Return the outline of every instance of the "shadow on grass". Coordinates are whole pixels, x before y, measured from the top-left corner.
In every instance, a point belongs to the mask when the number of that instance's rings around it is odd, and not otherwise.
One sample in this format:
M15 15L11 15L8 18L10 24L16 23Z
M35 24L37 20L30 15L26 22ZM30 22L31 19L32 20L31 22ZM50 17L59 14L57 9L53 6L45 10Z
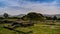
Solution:
M32 31L25 32L16 30L12 28L6 27L5 26L3 27L9 30L12 30L16 32L24 34L29 34L34 32Z

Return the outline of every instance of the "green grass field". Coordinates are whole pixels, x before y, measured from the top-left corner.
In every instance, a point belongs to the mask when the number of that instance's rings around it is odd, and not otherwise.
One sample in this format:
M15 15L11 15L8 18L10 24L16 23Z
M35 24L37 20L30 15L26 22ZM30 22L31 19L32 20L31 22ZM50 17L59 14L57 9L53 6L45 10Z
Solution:
M32 31L32 33L27 33L30 34L60 34L60 23L58 22L55 23L55 25L47 25L45 22L41 23L42 22L34 24L34 26L26 27L19 27L14 30L16 30L25 32ZM21 34L23 33L19 33L15 31L3 28L3 26L7 26L11 24L0 24L0 34Z

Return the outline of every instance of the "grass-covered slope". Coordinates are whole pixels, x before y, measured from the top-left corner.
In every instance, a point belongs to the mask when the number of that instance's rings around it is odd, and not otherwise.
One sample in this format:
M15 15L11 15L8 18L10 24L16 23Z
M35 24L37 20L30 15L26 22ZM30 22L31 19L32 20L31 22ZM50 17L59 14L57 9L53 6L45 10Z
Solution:
M54 23L57 25L48 25L45 23L46 24L42 23L37 23L33 25L35 26L25 27L19 27L13 30L9 30L10 29L3 28L3 26L7 26L11 24L0 24L0 34L23 34L15 31L14 30L16 30L21 31L26 33L27 34L60 34L60 23L58 22ZM32 32L29 32L30 31Z

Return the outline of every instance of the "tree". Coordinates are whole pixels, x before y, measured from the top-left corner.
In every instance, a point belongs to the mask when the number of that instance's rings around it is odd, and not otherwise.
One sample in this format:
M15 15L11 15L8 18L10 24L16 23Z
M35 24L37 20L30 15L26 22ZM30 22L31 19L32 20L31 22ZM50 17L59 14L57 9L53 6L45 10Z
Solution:
M28 13L27 16L30 20L36 19L37 17L37 13Z
M27 17L27 15L24 16L20 18L23 20L28 20Z
M57 17L55 16L54 15L53 20L57 20Z
M49 20L53 20L53 18L51 17L47 17L46 15L46 19Z
M57 19L60 20L60 18Z
M3 20L3 17L0 17L0 20Z
M42 14L33 12L31 12L27 14L27 18L29 18L31 20L39 20L42 19L40 20L44 19L44 16Z
M8 18L10 16L6 13L5 13L2 15L6 18Z

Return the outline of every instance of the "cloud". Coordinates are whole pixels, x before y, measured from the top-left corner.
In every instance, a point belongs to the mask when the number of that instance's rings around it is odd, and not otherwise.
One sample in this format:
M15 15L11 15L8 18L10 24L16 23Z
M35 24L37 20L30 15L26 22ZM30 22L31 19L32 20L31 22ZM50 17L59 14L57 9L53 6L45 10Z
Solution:
M60 14L60 0L0 0L0 12L1 14L6 12L7 13L14 15L20 14L24 13L22 14L25 14L29 12L38 12L44 14Z
M60 7L54 6L49 5L51 6L47 6L43 4L35 4L32 8L32 10L28 12L34 12L32 11L44 14L60 14Z
M54 1L55 0L24 0L26 1L35 2L46 3L50 3Z

